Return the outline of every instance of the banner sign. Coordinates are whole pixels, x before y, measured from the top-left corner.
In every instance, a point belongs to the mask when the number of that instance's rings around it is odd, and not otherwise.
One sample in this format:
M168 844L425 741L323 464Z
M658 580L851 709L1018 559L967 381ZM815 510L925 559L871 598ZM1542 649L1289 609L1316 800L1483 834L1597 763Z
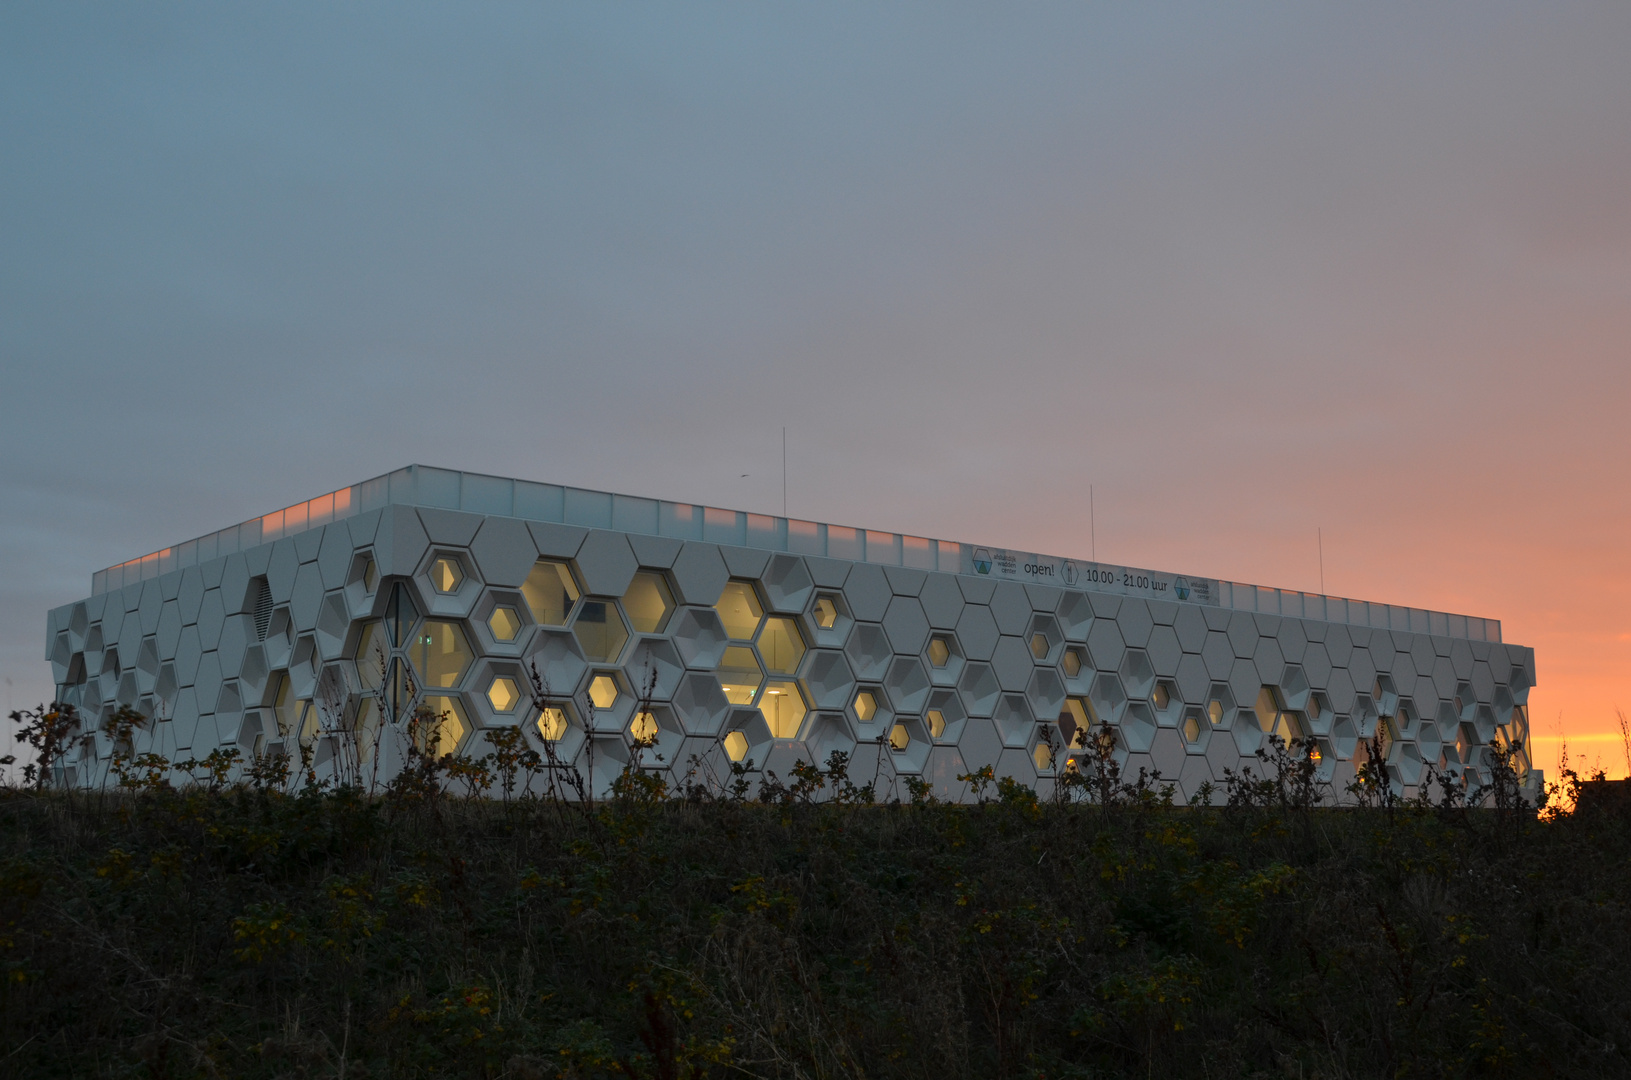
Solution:
M969 547L964 545L961 573L1026 583L1042 583L1067 588L1131 595L1216 606L1220 604L1219 582L1214 579L1196 578L1127 567L1058 558L1037 554L990 547Z

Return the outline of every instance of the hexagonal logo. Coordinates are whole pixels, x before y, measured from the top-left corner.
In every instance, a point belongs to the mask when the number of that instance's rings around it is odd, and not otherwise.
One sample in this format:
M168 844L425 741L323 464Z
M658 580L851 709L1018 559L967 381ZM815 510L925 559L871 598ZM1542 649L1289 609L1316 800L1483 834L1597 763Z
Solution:
M1176 576L1173 581L1173 587L1174 593L1180 601L1188 601L1191 592L1189 583L1185 577L1181 576Z
M1078 578L1078 567L1072 560L1065 560L1061 566L1061 577L1067 586L1074 586Z
M991 573L993 559L988 548L976 548L972 556L974 568L977 574L987 575Z

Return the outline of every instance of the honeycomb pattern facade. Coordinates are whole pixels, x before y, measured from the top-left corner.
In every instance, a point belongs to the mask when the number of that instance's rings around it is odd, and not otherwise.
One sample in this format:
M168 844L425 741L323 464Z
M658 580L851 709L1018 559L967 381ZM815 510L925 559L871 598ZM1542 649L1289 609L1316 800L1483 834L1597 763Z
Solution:
M1492 623L1411 612L1409 629L1242 609L1219 599L1251 588L1218 583L1153 597L1125 570L1080 563L1076 585L1003 579L1005 554L924 540L930 551L960 550L957 571L906 565L909 538L893 538L894 563L802 553L787 539L801 523L778 520L780 541L734 543L572 523L564 507L549 519L431 505L416 491L378 507L302 518L225 553L196 550L191 565L98 575L99 591L49 613L47 650L61 698L94 717L131 705L153 719L138 737L173 760L235 746L246 756L306 744L321 775L341 769L333 729L358 732L365 765L381 780L400 767L409 738L451 754L484 755L491 730L519 726L533 747L582 769L602 791L636 751L646 767L727 776L733 763L786 777L797 760L821 763L835 750L853 754L852 776L920 776L945 800L971 797L958 776L986 765L1045 794L1093 725L1108 725L1124 769L1158 771L1184 800L1246 766L1269 735L1315 739L1323 777L1340 792L1366 739L1381 736L1395 788L1409 794L1431 765L1454 767L1472 782L1487 781L1491 739L1527 740L1526 698L1535 681L1533 650L1500 642ZM114 749L101 733L67 764L72 782L97 783ZM441 718L434 732L409 731L399 722L421 705Z

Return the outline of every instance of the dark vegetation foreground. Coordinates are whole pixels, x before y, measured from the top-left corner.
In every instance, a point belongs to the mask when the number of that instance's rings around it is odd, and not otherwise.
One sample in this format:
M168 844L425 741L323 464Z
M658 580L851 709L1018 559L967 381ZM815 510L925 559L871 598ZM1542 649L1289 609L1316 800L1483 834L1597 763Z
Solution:
M1606 803L1551 817L1417 806L1342 810L1240 804L1216 811L1174 807L1143 791L1111 805L1043 805L1013 791L983 806L660 800L634 793L593 809L540 800L457 800L429 792L367 799L357 792L160 789L116 794L0 793L0 1076L1021 1077L1631 1076L1631 815Z

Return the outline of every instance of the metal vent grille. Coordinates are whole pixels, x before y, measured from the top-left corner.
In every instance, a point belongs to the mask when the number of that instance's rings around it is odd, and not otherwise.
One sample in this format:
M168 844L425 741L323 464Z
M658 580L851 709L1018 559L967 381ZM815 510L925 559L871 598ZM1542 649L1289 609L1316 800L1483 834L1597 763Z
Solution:
M257 641L264 641L267 636L273 607L271 592L267 580L262 577L256 579L252 584L254 598L253 611L256 637Z

